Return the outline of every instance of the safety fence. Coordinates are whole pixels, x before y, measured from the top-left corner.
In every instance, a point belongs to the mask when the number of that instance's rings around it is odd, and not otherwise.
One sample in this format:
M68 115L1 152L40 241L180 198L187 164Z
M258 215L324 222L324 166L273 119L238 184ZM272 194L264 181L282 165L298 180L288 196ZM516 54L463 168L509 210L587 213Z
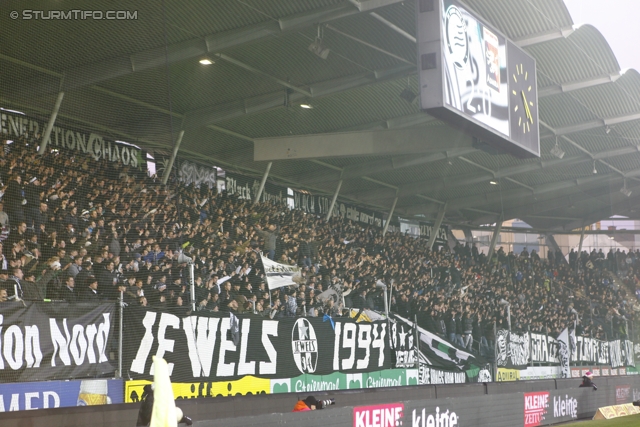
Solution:
M549 378L572 378L591 370L598 376L636 375L634 345L630 340L600 341L567 333L566 338L501 331L496 334L496 363L465 348L461 348L401 317L393 315L388 319L368 309L351 317L309 317L272 319L250 314L211 313L186 316L180 313L135 307L124 307L111 303L58 303L13 301L0 306L0 379L1 411L57 407L75 404L95 404L139 401L144 386L152 380L152 355L167 359L176 398L187 398L286 393L302 393L422 385L438 385Z

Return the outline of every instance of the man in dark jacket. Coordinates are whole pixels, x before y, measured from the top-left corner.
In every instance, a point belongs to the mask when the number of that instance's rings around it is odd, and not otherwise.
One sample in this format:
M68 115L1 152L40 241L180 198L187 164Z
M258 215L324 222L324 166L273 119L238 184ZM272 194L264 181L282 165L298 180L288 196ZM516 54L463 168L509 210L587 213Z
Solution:
M139 427L148 426L151 420L151 416L153 412L154 398L154 390L152 384L148 384L144 386L142 397L141 395L142 404L139 410L136 426ZM183 423L188 426L192 426L192 421L189 417L182 415L182 410L176 407L176 412L179 418L178 423Z
M268 231L263 229L259 226L254 226L259 236L263 238L264 241L263 250L268 258L272 260L275 260L276 241L279 234L279 226L277 227L272 224L268 226Z
M73 303L77 301L77 294L75 290L75 280L73 276L70 275L65 278L64 285L60 290L59 294L57 299L67 301L65 302Z
M94 276L90 276L86 279L88 284L87 287L83 289L79 295L79 300L85 302L92 302L90 301L97 302L102 298L98 292L98 279Z
M11 224L19 224L25 220L22 202L23 200L22 194L21 179L20 175L16 175L9 181L3 197L4 206L6 211L9 216L9 220Z
M27 201L25 208L27 226L35 231L39 228L39 223L36 229L35 219L38 214L40 207L40 190L41 192L40 183L38 178L34 176L29 180L29 184L25 188L25 198Z

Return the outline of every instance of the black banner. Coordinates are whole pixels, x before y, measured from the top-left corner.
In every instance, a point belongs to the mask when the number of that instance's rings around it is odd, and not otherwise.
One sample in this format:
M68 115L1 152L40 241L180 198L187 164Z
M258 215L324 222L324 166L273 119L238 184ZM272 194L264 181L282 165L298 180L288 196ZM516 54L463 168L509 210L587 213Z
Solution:
M530 358L530 339L528 333L518 334L504 330L498 330L496 336L496 362L498 367L503 367L513 369L522 369L528 365Z
M336 372L349 373L368 372L391 368L387 322L357 323L350 319L290 318L272 320L253 315L235 316L215 313L181 318L171 313L150 311L135 307L125 309L124 322L125 331L124 342L125 351L123 369L133 379L147 379L152 377L152 354L167 359L172 380L176 382L190 382L238 379L248 375L264 378L290 378L305 374L327 375Z
M527 366L530 362L545 363L558 366L563 358L560 341L547 335L531 333L518 334L504 330L498 330L496 338L496 360L499 367L514 369L521 369ZM624 340L603 341L587 337L569 334L570 362L583 362L596 365L609 365L613 368L629 366L635 366L633 341Z
M260 184L260 179L248 177L243 175L235 174L225 171L225 188L228 194L237 196L239 199L252 201L257 194ZM271 201L277 203L281 203L287 199L287 187L282 187L266 181L260 200L262 202Z
M196 188L200 188L203 184L212 189L216 189L217 170L215 167L209 166L204 166L185 160L180 160L178 170L177 169L178 180L185 185L189 185L193 184Z
M47 149L58 149L71 155L81 154L92 157L97 161L104 161L120 163L124 165L146 170L146 152L130 144L107 139L100 134L90 131L84 131L72 128L56 125L52 127ZM23 115L3 111L0 115L0 133L7 139L16 139L20 137L38 137L43 136L47 122ZM36 143L32 146L35 150Z
M107 359L112 345L112 331L116 322L114 318L114 304L110 303L97 304L85 303L8 302L0 304L0 381L4 383L94 377L114 373L114 368Z

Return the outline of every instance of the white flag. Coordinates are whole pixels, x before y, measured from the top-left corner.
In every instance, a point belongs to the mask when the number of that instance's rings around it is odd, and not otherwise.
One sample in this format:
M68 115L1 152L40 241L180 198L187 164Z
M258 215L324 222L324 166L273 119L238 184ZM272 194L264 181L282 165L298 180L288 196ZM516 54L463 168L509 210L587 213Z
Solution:
M150 427L177 427L178 421L178 414L179 412L182 419L181 413L176 407L167 363L164 359L153 356L154 372L154 402L150 424Z
M570 363L570 359L571 353L569 345L569 333L568 328L565 328L559 336L557 340L559 348L558 349L558 357L560 360L562 378L571 378Z
M267 285L270 290L291 285L299 284L301 279L300 267L282 264L275 262L261 255L266 277Z

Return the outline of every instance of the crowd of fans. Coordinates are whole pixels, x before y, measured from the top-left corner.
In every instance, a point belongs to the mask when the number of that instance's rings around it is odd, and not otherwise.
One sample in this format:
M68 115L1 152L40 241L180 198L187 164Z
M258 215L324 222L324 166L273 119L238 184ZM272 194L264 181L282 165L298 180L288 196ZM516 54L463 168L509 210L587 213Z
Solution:
M490 260L471 244L428 250L427 241L394 231L383 236L381 229L336 217L328 221L274 202L256 204L204 186L197 188L176 183L165 186L144 171L56 151L39 156L24 137L0 149L0 178L4 195L0 207L0 224L3 228L0 301L16 297L28 300L86 301L117 298L123 292L125 304L151 307L184 315L190 314L189 260L194 261L196 310L246 313L268 317L345 315L345 308L384 310L382 281L391 290L390 310L406 318L417 318L420 325L464 347L481 352L492 344L495 327L557 335L569 324L577 324L579 334L600 338L625 337L637 306L634 296L618 283L613 272L623 275L625 283L634 289L640 275L640 253L571 254L567 263L561 253L542 259L535 252L505 253L501 247ZM302 266L299 285L268 291L259 252L278 262Z

